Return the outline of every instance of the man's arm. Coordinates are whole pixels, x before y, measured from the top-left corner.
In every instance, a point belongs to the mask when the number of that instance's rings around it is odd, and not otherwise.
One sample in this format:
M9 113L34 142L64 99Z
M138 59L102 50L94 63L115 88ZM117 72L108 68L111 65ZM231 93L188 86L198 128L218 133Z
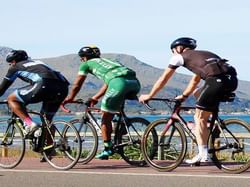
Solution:
M165 86L170 78L171 78L175 71L175 69L169 68L167 68L164 72L159 78L154 85L149 94L143 95L140 96L139 101L141 102L149 100L151 98Z
M86 76L84 75L78 75L73 84L73 88L72 86L70 93L66 99L68 101L72 101L78 93L80 90L86 78Z
M1 84L0 85L0 96L2 96L5 92L11 85L11 84L14 82L4 78Z
M105 83L101 88L92 98L92 99L97 100L104 95L108 87L107 83L106 85Z
M187 97L191 94L192 94L195 89L199 83L201 79L202 78L198 75L194 75L190 81L188 85L184 91L182 95Z
M184 90L182 95L177 96L176 99L181 99L186 100L184 99L188 98L189 95L192 94L197 87L197 86L199 83L201 79L202 78L198 75L194 75L190 81L188 85L185 90Z

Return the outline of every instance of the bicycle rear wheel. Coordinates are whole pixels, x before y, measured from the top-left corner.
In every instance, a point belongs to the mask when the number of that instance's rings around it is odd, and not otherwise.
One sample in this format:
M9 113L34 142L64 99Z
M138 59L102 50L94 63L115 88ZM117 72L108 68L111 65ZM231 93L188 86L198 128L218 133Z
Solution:
M78 161L80 163L86 164L92 160L95 156L98 148L98 137L97 132L95 128L91 123L87 122L83 122L83 120L81 119L74 119L69 122L74 125L78 131L80 135L81 140L82 152L80 157Z
M50 128L51 133L53 134L49 135L48 129L46 133L46 138L45 145L43 149L43 153L44 157L49 164L55 168L61 170L66 170L71 168L75 166L77 163L80 157L81 151L81 140L79 134L76 129L73 125L67 122L62 120L58 120L53 122Z
M21 161L23 159L25 151L25 142L22 130L20 128L17 124L8 124L8 120L1 120L0 123L0 167L8 169L16 167Z
M146 162L150 166L158 171L170 171L174 169L180 165L184 158L186 153L187 147L187 140L184 132L180 124L176 122L168 127L167 128L168 119L160 119L151 123L145 131L142 141L142 152ZM154 137L153 138L151 133L152 129L155 129L158 136L156 141ZM150 156L153 149L155 152L154 157Z
M136 166L142 166L146 165L146 163L142 154L141 149L141 144L142 136L149 123L150 122L143 118L136 117L134 118L130 118L128 121L127 127L129 132L125 134L118 130L117 138L118 146L118 151L121 156L128 164ZM149 133L153 136L151 137L157 138L157 134L153 128ZM129 133L132 139L132 142L130 141L128 133ZM123 129L124 127L119 126ZM123 125L125 124L120 124Z
M212 158L214 162L217 167L225 172L235 174L243 172L247 170L250 166L250 128L248 123L242 120L238 119L227 119L222 122L222 127L223 133L218 130L218 127L214 129L212 133L209 138L209 148L211 155L212 153Z

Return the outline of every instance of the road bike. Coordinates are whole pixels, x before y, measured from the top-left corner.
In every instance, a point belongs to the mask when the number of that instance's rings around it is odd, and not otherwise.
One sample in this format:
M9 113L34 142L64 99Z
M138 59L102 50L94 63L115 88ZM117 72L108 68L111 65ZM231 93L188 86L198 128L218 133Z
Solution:
M170 117L153 121L146 129L142 139L142 153L147 163L153 168L159 171L171 171L181 164L185 157L190 158L194 156L193 151L187 152L187 145L192 142L197 145L195 136L190 127L190 123L183 118L180 112L187 112L196 108L194 107L186 106L182 106L182 101L174 99L153 98L152 100L164 102L172 110ZM209 154L214 164L223 171L229 173L240 173L246 171L250 166L250 128L248 123L240 119L225 119L219 118L218 111L213 113L208 123L209 132L208 145ZM232 94L223 96L223 101L231 102L235 96L232 92ZM151 129L156 129L158 136L158 140L151 136ZM156 153L152 159L151 151L153 149L158 151Z
M121 111L115 114L114 118L112 122L113 128L113 134L112 138L113 148L114 152L119 154L128 164L136 166L144 166L146 163L142 155L141 150L141 139L145 129L149 125L149 121L143 118L137 117L128 117L125 113L123 104ZM71 102L77 104L82 104L84 109L82 116L79 118L71 120L70 123L74 125L77 129L80 135L82 143L82 153L79 162L85 164L91 161L95 156L98 150L98 145L99 137L101 134L101 125L96 114L100 114L100 108L90 107L88 103L80 99ZM153 137L157 138L156 130L152 129L149 133ZM69 112L69 110L63 106L62 107L65 112Z
M28 153L33 156L27 156L28 160L29 159L35 156L30 152L36 152L41 153L47 162L53 167L60 170L66 170L72 168L77 163L81 153L81 140L78 132L75 127L71 124L67 122L62 120L58 120L51 123L47 120L46 116L41 114L41 113L29 110L28 112L32 117L33 119L40 120L42 131L41 136L35 137L32 135L25 135L24 130L23 121L16 115L8 109L9 113L8 116L1 116L0 121L0 167L9 169L17 166L22 160L25 156L25 152L29 152ZM7 101L0 101L0 105L8 105ZM63 131L63 129L67 129Z

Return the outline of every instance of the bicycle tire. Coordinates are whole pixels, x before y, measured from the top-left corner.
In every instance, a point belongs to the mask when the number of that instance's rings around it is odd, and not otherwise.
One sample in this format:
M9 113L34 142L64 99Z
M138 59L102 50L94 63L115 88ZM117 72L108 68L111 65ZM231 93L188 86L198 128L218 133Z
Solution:
M82 123L83 123L81 119L74 119L69 122L74 125L78 131L80 135L81 139L81 143L82 149L81 147L82 152L80 157L78 161L78 163L86 164L90 162L95 156L97 152L98 148L98 135L96 130L92 123L87 122L83 124L82 128L80 130L79 128L81 124Z
M209 150L213 150L215 151L210 151L212 156L211 157L217 167L226 173L237 174L241 173L249 169L250 165L250 128L248 123L242 120L238 119L227 119L222 122L222 128L227 138L227 140L230 146L225 148L222 148L225 143L225 139L223 138L223 134L215 128L209 137ZM226 127L232 133L232 135L226 131ZM234 135L237 139L237 142L233 137ZM218 147L223 149L219 150L218 151Z
M184 131L181 126L177 121L166 130L166 125L170 119L158 119L160 120L153 121L147 128L144 133L142 141L142 152L146 162L151 167L156 170L161 172L172 171L181 164L185 156L187 149L187 139L185 135ZM152 140L150 133L154 128L157 132L157 137L158 135L157 141ZM147 153L150 153L151 149L157 150L153 158Z
M53 141L52 145L49 141L45 142L45 146L42 153L47 162L53 167L59 170L67 170L73 168L77 163L80 157L81 151L81 141L80 136L78 132L74 126L70 123L66 121L62 120L56 120L58 121L53 121L53 122L50 128L53 133L54 131L53 139L52 137ZM47 139L48 141L48 136Z
M118 152L125 161L129 164L134 166L141 167L146 165L146 163L142 154L141 147L141 142L143 134L150 122L143 118L135 117L133 118L129 118L128 121L128 125L127 123L128 130L132 138L134 143L129 142L129 138L127 134L122 134L118 129L117 139L117 143L119 144L123 144L125 145L118 148ZM156 131L152 130L153 137L157 138L157 136Z
M16 124L15 123L10 125L8 123L7 119L5 120L0 120L0 167L7 169L10 169L16 167L22 160L24 156L25 152L25 141L22 129Z

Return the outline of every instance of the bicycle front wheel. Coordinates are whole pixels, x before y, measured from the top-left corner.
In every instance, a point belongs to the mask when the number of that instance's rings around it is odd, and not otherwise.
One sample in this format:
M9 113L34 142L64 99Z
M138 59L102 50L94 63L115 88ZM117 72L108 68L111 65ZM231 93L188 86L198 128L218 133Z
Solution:
M168 125L169 119L160 119L151 123L145 131L142 141L142 152L146 162L150 166L158 171L170 171L174 169L180 165L184 158L186 153L187 147L187 140L184 132L182 128L178 122ZM151 133L152 129L156 130L157 134L157 140L153 137ZM153 157L150 156L153 149L155 153Z
M0 167L8 169L16 167L21 161L23 159L25 151L25 142L22 130L20 128L17 124L8 124L8 120L1 120L0 123Z
M81 151L81 140L78 132L74 126L72 124L62 120L58 120L53 122L50 128L50 130L45 130L47 131L45 136L46 138L45 142L45 146L43 149L43 153L44 157L49 164L53 167L60 170L67 170L75 166L77 163L80 157Z
M74 125L78 131L80 135L82 148L82 152L80 158L78 162L81 163L86 164L92 160L95 156L98 148L98 137L97 132L95 128L91 123L87 122L85 122L81 119L74 119L69 122Z
M218 127L214 129L212 133L209 138L209 148L211 155L212 153L212 158L214 162L217 167L225 172L234 174L241 173L247 170L250 166L250 128L248 123L242 120L238 119L227 119L222 122L222 132L219 131Z
M123 132L118 130L118 134L117 138L118 142L118 149L119 153L121 156L128 164L136 166L142 166L146 165L146 163L142 154L141 150L141 146L142 136L149 123L150 122L143 118L139 118L135 117L136 118L130 118L128 121L128 125L127 123L126 125L128 129L128 132L124 133ZM156 132L152 129L151 133L152 137L158 138ZM125 125L125 124L121 124L121 125ZM123 128L125 127L120 127Z

